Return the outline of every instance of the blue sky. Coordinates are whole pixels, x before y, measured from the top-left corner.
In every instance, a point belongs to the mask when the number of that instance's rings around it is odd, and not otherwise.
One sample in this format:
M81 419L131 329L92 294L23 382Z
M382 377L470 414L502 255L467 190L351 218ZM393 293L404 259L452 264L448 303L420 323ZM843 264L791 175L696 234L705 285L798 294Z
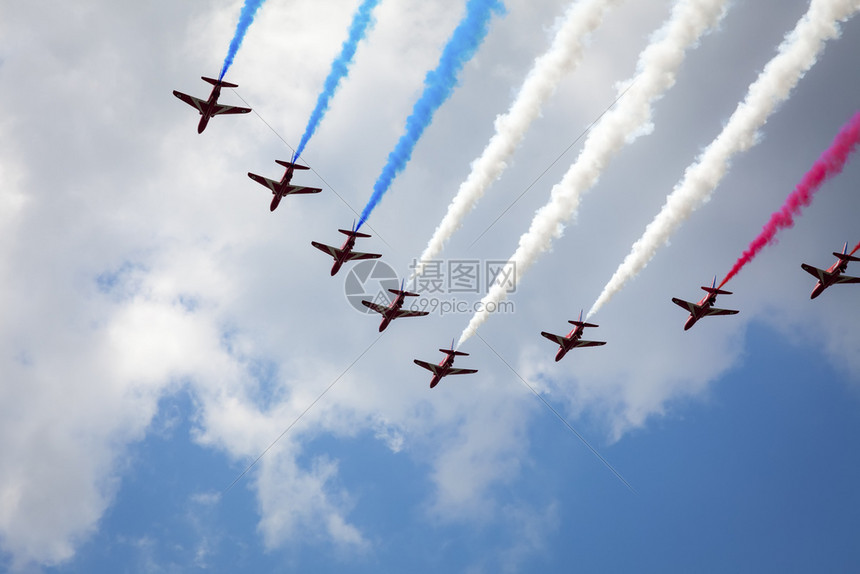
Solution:
M245 483L227 493L218 505L190 500L195 493L217 490L233 479L221 458L187 440L190 424L168 422L193 410L187 395L166 400L152 436L130 450L130 470L117 497L118 503L104 516L99 533L84 545L73 563L48 571L69 572L120 571L232 571L249 568L271 571L301 567L321 572L397 570L434 571L501 570L506 553L523 540L511 535L523 521L536 520L551 526L540 535L540 547L521 558L521 571L564 571L572 565L584 571L644 571L754 572L774 568L787 572L848 571L860 558L855 542L860 460L849 442L860 430L857 390L815 350L771 342L779 334L757 324L748 330L744 366L715 381L708 399L686 402L678 413L601 450L637 489L631 494L548 412L539 412L530 433L531 449L520 479L492 495L521 504L504 512L497 524L449 525L424 519L414 505L432 485L404 455L395 456L368 435L345 441L321 439L306 448L341 460L340 481L351 486L355 499L354 511L379 537L374 552L356 557L332 555L327 544L319 542L265 552L255 532L255 502ZM597 433L586 423L579 426L593 439ZM523 391L522 401L537 401Z
M0 569L16 572L438 571L479 572L851 571L857 567L860 395L860 290L842 284L809 301L814 280L799 268L802 261L825 269L843 243L857 244L860 171L856 158L819 192L812 206L730 284L718 303L740 314L703 320L688 332L671 296L695 300L714 275L722 276L845 122L859 109L860 85L855 72L860 20L850 20L763 128L757 145L737 156L710 201L691 215L645 269L592 319L601 326L586 334L608 345L572 351L561 363L540 331L560 332L595 298L691 162L715 138L808 2L734 1L718 27L687 54L674 86L653 107L654 129L618 151L561 235L516 286L511 311L490 317L456 363L480 372L428 388L429 377L411 359L435 361L472 315L448 313L395 321L379 338L377 319L355 311L346 299L346 269L332 279L331 262L308 243L334 243L356 217L462 10L462 1L379 3L377 20L303 158L314 169L294 179L323 193L288 198L271 214L267 191L247 178L248 171L275 178L291 152L271 129L295 146L359 2L266 2L225 79L241 86L221 100L254 108L258 115L216 117L199 136L193 111L170 95L173 88L203 97L234 31L241 2L121 4L90 0L51 11L30 3L10 7L0 26L0 104L10 111L0 122L0 405ZM416 147L411 161L367 223L373 236L358 243L403 276L422 249L535 59L547 48L565 2L511 0ZM612 7L587 45L580 65L562 78L510 163L442 253L446 261L505 260L578 152L578 146L550 165L615 98L617 83L630 77L651 33L668 17L672 2L629 0ZM635 488L632 493L521 383L527 379ZM229 492L224 489L337 378L331 390ZM481 294L455 294L472 305Z

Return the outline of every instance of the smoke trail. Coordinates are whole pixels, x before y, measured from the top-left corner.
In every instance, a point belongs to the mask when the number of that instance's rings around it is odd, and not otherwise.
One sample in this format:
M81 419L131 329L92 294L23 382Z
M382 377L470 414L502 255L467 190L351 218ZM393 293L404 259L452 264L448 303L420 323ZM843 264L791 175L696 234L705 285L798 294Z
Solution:
M623 146L651 130L651 104L675 83L675 74L683 61L686 50L695 45L704 33L718 23L725 11L726 0L680 0L674 5L670 17L652 36L649 45L639 54L636 76L618 86L618 93L628 92L590 133L577 159L560 182L553 187L550 201L536 212L528 231L520 237L518 248L509 260L509 267L517 282L536 260L538 256L549 248L553 239L562 236L562 224L576 213L582 193L593 185L609 161ZM506 285L494 284L482 301L482 311L477 312L461 335L459 345L467 340L506 296Z
M481 198L492 183L499 178L507 166L507 162L523 139L529 126L540 114L543 104L553 94L558 83L566 73L572 70L581 62L588 37L601 23L608 9L622 0L583 0L570 5L548 51L536 59L507 113L496 117L495 132L480 156L471 165L471 172L462 184L420 258L412 277L422 274L425 264L439 254L448 240L461 226L463 220Z
M301 154L316 130L323 117L328 110L330 102L339 84L340 80L348 74L351 65L359 42L365 37L367 31L374 23L372 12L378 4L380 0L364 0L354 15L349 30L347 40L343 43L340 54L334 60L329 74L325 80L323 90L318 99L300 142L291 161L295 162Z
M660 212L633 246L631 251L616 271L588 313L589 318L643 268L677 228L692 212L709 199L711 193L727 171L730 159L737 153L752 147L757 141L757 132L777 106L788 98L792 89L816 61L826 41L839 35L838 22L845 20L860 8L860 0L812 0L807 12L779 46L778 53L767 65L749 88L744 101L739 104L721 133L704 151L697 162L688 167L681 182L676 185Z
M794 216L799 215L803 208L810 204L814 194L827 179L841 172L850 154L854 152L860 142L860 112L857 112L853 117L840 131L829 148L825 150L789 196L781 209L773 214L759 235L752 242L720 284L720 289L758 254L763 247L771 243L778 230L794 226Z
M457 27L445 47L436 69L427 73L424 82L424 91L414 106L411 115L407 118L405 131L388 157L387 162L376 182L370 199L361 214L357 229L361 227L388 189L395 176L400 173L411 158L412 151L426 128L431 123L434 114L441 104L449 98L458 82L458 76L466 62L472 58L488 32L490 18L494 12L501 14L505 13L505 6L498 0L467 0L466 14Z
M852 250L850 253L852 255L859 250L860 250L860 243L858 243Z
M254 18L257 11L261 6L265 0L246 0L241 10L240 16L234 36L229 46L228 52L219 75L219 81L222 80L227 71L232 64L235 56L243 40L246 33Z

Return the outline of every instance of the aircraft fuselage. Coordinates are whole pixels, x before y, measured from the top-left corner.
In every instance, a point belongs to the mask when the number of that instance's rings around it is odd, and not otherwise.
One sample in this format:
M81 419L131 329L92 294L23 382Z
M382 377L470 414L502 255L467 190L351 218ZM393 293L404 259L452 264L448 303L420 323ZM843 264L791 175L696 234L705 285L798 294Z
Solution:
M399 294L389 307L387 311L383 314L383 317L379 327L380 332L384 331L393 319L397 317L397 313L401 309L405 299L405 295Z
M274 211L278 206L283 196L279 193L274 193L273 196L272 200L270 204L270 211Z
M454 359L454 355L446 355L446 358L438 363L440 370L435 374L431 380L430 385L431 389L435 387L441 380L443 378L448 375L449 372L453 365Z
M341 250L339 254L335 259L331 272L332 276L336 275L344 263L348 260L348 256L354 247L355 241L355 236L350 236L341 247Z
M270 211L274 211L278 206L282 198L287 195L285 192L288 185L290 184L293 173L293 168L288 168L282 179L280 181L277 190L273 192L273 198L270 207Z
M580 326L575 326L568 334L565 338L564 344L560 345L557 354L555 358L556 362L560 361L566 354L566 353L572 349L577 341L583 336L584 328Z
M696 304L684 326L684 330L689 330L698 320L706 315L708 310L716 303L716 294L708 293Z
M840 259L826 270L823 275L816 284L811 294L811 299L813 299L820 295L825 289L836 283L838 277L847 271L847 265L848 261Z
M220 96L221 86L215 85L212 90L206 104L205 111L201 112L201 118L198 125L198 133L202 133L208 124L209 119L214 115L213 113L217 105L217 101Z

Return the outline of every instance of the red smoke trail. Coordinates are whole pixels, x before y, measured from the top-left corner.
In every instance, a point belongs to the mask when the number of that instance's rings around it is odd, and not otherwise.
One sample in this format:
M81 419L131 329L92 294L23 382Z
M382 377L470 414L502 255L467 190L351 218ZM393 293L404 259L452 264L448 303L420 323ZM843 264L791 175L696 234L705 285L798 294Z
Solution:
M789 195L784 205L772 215L760 234L752 242L720 284L721 288L756 256L763 247L772 242L778 230L793 226L795 215L799 215L802 209L810 204L814 194L825 180L841 172L850 154L855 151L860 141L860 112L857 112L852 118L840 131L829 148L825 150L796 187ZM859 243L855 250L860 247Z
M850 253L852 256L859 248L860 250L860 243L858 243L852 250Z

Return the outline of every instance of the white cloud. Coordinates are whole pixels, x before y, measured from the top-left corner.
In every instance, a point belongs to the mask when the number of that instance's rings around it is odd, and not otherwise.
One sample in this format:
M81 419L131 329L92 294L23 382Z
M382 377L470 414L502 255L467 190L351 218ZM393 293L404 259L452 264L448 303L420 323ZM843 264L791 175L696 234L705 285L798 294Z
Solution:
M342 277L328 277L330 262L309 247L310 239L329 241L354 217L328 186L320 196L290 198L272 215L265 193L244 175L248 170L273 175L287 149L255 116L217 118L198 136L193 112L170 95L171 88L206 95L198 76L217 72L238 11L238 1L203 7L162 3L122 4L91 1L60 8L30 2L11 6L0 24L0 81L16 88L0 92L0 104L16 113L0 122L0 349L0 437L0 546L19 566L65 562L98 527L124 475L135 471L127 446L146 437L161 399L183 387L193 394L195 441L219 451L239 473L375 339L377 322L355 312L344 303ZM812 324L837 361L856 366L856 333L843 336L851 301L825 295L809 308L807 284L793 300L799 250L777 251L761 275L743 274L727 303L743 309L737 321L714 319L685 334L668 297L687 296L744 247L746 239L826 141L841 109L856 106L841 90L829 91L827 129L803 131L805 146L776 146L809 109L804 85L832 86L844 65L837 59L805 80L797 92L801 103L774 116L774 146L759 145L756 170L739 165L723 191L634 284L601 314L599 334L609 345L572 354L557 366L537 332L557 329L594 295L670 184L741 94L729 84L735 75L751 74L750 53L769 55L785 29L761 30L761 41L732 35L739 25L730 12L713 50L703 45L681 75L676 92L657 107L651 147L631 149L602 180L608 192L585 203L580 220L516 293L517 313L488 324L487 340L510 362L523 355L520 372L541 374L540 385L572 415L603 417L607 436L617 438L687 397L700 397L713 379L742 360L746 319L759 316L767 302L748 293L777 296L776 317L786 317L785 329ZM306 447L314 438L373 436L427 475L432 487L417 505L436 521L553 520L550 509L508 511L494 487L520 481L529 455L529 424L545 411L493 354L476 342L462 362L481 371L428 390L426 374L410 362L414 356L429 360L466 323L463 315L398 321L239 485L257 496L260 534L269 549L305 542L334 542L346 553L372 551L374 536L338 470L345 462ZM509 104L510 76L521 78L545 42L545 28L559 10L554 3L509 2L510 15L495 23L486 44L370 224L382 234L366 242L400 270L425 243L459 181L490 134L492 118ZM376 26L308 151L309 162L348 203L360 209L423 79L459 15L460 2L439 3L382 3ZM498 196L473 214L451 257L499 257L548 189L539 185L470 251L466 245L610 102L612 81L629 76L637 52L659 18L630 6L613 13L577 74L562 84L515 160ZM230 74L242 96L290 141L299 135L350 16L338 3L266 4ZM833 251L852 227L849 188L856 171L809 214L810 227L798 230L805 257ZM848 53L857 46L857 26L845 26ZM540 551L539 531L524 551ZM738 214L733 206L743 198L749 211Z
M345 493L332 492L338 464L324 457L316 457L307 471L301 470L293 458L279 456L275 452L264 460L256 482L259 489L262 518L259 527L267 547L271 549L291 541L313 539L319 537L332 539L336 544L362 548L369 544L357 529L343 518L343 505L348 505L348 500L333 501L332 497L347 498Z

